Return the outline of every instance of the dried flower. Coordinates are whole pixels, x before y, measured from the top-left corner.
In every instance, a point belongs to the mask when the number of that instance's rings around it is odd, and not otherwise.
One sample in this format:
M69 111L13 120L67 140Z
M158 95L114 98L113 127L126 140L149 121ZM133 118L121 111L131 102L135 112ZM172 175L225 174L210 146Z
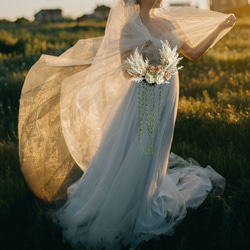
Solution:
M156 72L156 68L153 66L152 65L149 69L150 73L155 73Z
M164 72L164 69L162 65L158 65L156 69L157 71L161 73L162 72Z
M172 74L171 71L167 71L165 74L165 77L167 81L171 78Z

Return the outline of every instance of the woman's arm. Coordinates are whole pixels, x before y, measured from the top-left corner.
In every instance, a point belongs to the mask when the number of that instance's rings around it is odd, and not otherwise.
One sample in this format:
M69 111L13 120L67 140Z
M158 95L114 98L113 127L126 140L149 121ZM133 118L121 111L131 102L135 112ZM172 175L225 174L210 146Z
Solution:
M184 43L180 49L180 51L184 56L193 61L195 61L210 47L221 32L225 29L233 26L236 20L235 16L232 14L214 30L214 32L209 35L209 36L196 46L197 47L192 48L186 43Z

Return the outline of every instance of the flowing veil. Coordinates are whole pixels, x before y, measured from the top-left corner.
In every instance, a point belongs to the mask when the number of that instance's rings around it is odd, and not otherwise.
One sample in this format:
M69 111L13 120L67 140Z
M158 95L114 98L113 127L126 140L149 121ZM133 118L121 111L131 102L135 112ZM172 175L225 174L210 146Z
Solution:
M133 83L125 77L122 63L124 58L136 48L143 46L148 39L149 32L139 17L139 10L135 0L114 0L107 23L104 37L93 38L78 41L77 44L58 57L42 55L38 62L32 67L27 76L21 94L19 118L19 149L21 169L28 184L35 195L45 201L50 202L65 198L67 187L85 172L98 149L103 136L109 127L120 105ZM154 27L162 33L171 31L174 35L172 42L180 48L184 43L188 44L190 49L195 47L218 27L228 16L220 13L188 7L163 7L152 12L152 16L158 19L158 27ZM229 27L219 34L213 44L223 37L230 29ZM150 50L144 52L150 54Z

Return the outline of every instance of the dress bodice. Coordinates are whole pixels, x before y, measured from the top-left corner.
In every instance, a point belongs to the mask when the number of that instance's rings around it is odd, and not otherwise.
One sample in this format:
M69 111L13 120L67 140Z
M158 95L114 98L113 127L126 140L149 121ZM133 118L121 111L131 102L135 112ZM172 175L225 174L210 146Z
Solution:
M167 31L163 33L159 39L158 37L158 39L150 35L150 39L148 39L152 41L152 45L149 46L144 52L145 55L148 59L150 63L151 64L155 65L159 65L160 61L160 56L159 49L163 48L162 47L161 41L165 41L164 42L167 40L172 48L174 48L176 45L179 51L180 47L180 41L176 35L176 34L172 32Z
M181 42L171 22L167 20L164 22L157 22L157 18L153 18L151 22L151 28L147 28L147 26L145 26L145 32L148 37L148 40L152 41L152 45L147 48L144 53L149 60L151 64L159 64L160 58L159 49L163 48L162 47L161 41L168 41L172 49L173 48L177 45L178 51L179 50L181 46ZM154 32L152 26L156 28L158 32ZM163 24L164 25L158 25L160 24L158 23Z

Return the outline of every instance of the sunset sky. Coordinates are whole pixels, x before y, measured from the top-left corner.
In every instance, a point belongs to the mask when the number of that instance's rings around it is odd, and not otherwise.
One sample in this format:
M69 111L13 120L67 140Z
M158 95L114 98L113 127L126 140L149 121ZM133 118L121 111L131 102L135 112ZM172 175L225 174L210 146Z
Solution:
M5 1L1 0L0 7L0 19L15 20L20 17L24 17L30 20L34 20L33 19L34 14L43 8L62 8L64 16L69 16L75 18L82 15L86 13L91 13L94 8L98 5L104 4L111 6L113 0L41 0L7 0ZM191 0L191 2L199 4L201 8L206 8L208 0ZM171 0L171 2L180 2L180 0ZM184 0L187 1L189 0Z

